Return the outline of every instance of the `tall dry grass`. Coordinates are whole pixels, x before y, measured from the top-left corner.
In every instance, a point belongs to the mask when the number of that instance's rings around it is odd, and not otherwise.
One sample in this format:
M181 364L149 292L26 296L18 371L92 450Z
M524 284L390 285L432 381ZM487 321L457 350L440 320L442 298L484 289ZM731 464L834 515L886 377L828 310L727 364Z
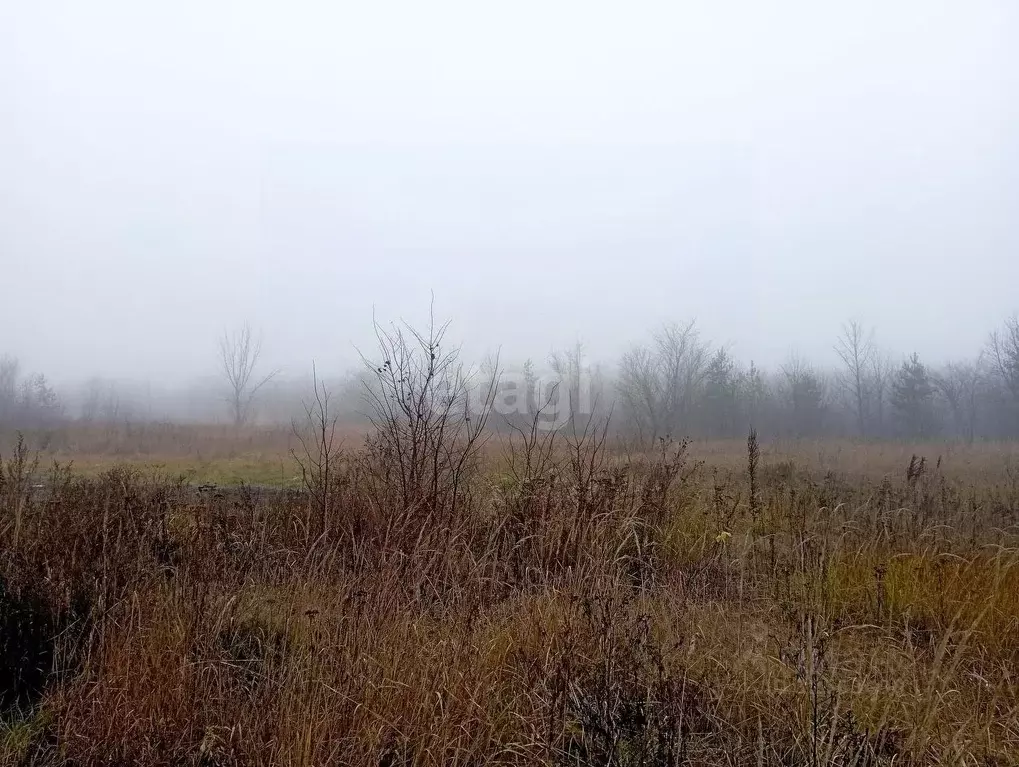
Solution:
M864 472L805 469L771 445L760 445L758 460L700 462L687 445L666 443L630 455L610 452L604 434L592 429L556 440L521 429L505 454L491 446L458 477L455 492L405 492L407 475L395 473L384 450L357 445L332 456L328 481L299 492L246 488L208 492L119 468L89 479L56 467L38 488L24 448L4 460L0 497L0 684L3 712L0 755L9 764L744 765L1015 764L1019 759L1019 581L1017 570L1019 484L1005 474L945 472L935 458L900 461L896 472ZM869 461L864 448L852 465Z

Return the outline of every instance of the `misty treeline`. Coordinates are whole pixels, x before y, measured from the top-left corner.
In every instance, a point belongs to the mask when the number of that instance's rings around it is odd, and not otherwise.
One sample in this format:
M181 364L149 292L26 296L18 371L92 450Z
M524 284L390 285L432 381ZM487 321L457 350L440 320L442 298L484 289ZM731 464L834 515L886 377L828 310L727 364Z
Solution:
M827 368L792 354L781 366L767 370L735 358L726 346L714 346L703 338L694 323L666 324L623 354L611 376L584 361L581 347L549 360L576 402L578 379L592 380L597 416L611 416L620 430L647 440L662 437L741 438L753 427L759 434L777 437L850 437L872 439L1019 439L1019 316L1013 316L990 334L985 346L970 357L933 367L915 354L897 357L880 347L875 331L854 320L843 325L832 346L838 363Z
M608 417L614 431L646 439L665 437L742 438L752 426L763 436L986 440L1019 438L1019 314L1004 321L970 357L934 367L915 354L897 356L880 346L875 331L854 320L844 324L833 341L836 364L821 366L794 354L771 370L736 358L727 347L707 342L693 322L662 325L609 366L589 359L582 345L550 354L546 360L515 365L492 357L469 369L474 386L485 392L497 380L493 424L527 425L537 417L546 427ZM344 423L364 424L366 395L370 401L376 365L385 362L368 354L365 369L329 379L278 375L276 370L262 369L260 339L246 326L220 338L219 366L212 362L209 375L189 386L173 389L94 378L58 392L42 374L23 371L14 356L0 356L0 429L55 427L67 422L106 423L170 420L183 422L289 424L304 417L309 394L316 385L330 392L332 414Z
M65 413L64 408L56 391L42 373L24 374L17 358L3 353L0 357L0 425L28 426L51 425L63 420Z

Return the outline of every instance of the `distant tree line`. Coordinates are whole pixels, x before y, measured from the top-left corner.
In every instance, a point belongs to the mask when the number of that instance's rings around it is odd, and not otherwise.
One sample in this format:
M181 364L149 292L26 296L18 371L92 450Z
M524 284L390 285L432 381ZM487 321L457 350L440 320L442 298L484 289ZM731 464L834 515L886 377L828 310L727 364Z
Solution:
M528 360L511 384L522 403L518 414L495 420L523 425L552 400L571 409L571 420L610 417L615 430L648 440L660 437L739 438L753 426L763 437L849 437L867 439L1019 439L1019 315L1013 315L989 335L985 345L968 358L933 367L915 353L896 359L878 345L874 331L855 321L846 322L832 343L836 364L823 368L795 355L770 371L735 358L726 346L717 347L704 340L694 323L664 325L623 353L614 370L589 362L582 345L551 354L541 367ZM16 358L0 355L0 429L51 426L65 420L107 422L153 418L196 421L222 420L239 426L246 423L288 423L302 413L310 378L286 379L258 369L261 341L246 325L238 332L221 336L219 348L220 375L198 386L157 395L94 377L69 395L67 407L43 374L23 374ZM346 423L363 419L366 370L328 382L335 414ZM478 379L490 380L499 362L490 360L478 367ZM557 382L552 389L542 387L541 380Z
M933 367L915 353L897 359L880 348L873 332L855 320L845 324L832 344L837 363L825 369L795 355L774 369L766 370L735 358L726 346L714 347L702 338L695 324L667 324L650 334L648 342L634 345L621 356L614 376L608 376L599 368L582 364L580 346L565 355L552 355L552 369L572 371L562 385L572 393L583 368L600 416L611 414L617 429L647 440L662 437L736 438L745 436L751 427L764 437L846 437L868 439L1019 439L1019 316L1013 316L989 336L986 346L971 357Z
M694 325L669 325L653 335L651 344L635 347L621 359L617 387L625 423L645 437L682 434L709 437L739 437L752 426L765 435L802 437L843 436L866 438L904 438L1019 439L1019 316L1013 316L989 336L986 346L969 359L953 361L939 367L931 367L915 353L897 361L877 346L874 333L854 320L844 325L833 346L839 364L826 370L794 356L776 370L766 371L734 359L725 347L714 349L700 338Z
M38 427L51 425L60 421L64 415L64 410L56 393L42 373L23 375L18 360L10 355L1 355L0 360L0 426L8 424L23 427Z

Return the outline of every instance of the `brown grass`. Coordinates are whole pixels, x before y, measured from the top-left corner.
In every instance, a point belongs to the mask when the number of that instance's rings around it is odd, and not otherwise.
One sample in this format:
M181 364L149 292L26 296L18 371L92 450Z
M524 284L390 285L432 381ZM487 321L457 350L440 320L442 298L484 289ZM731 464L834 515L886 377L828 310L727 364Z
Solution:
M330 518L320 524L305 492L242 489L199 493L183 484L122 468L87 477L58 471L36 490L17 461L7 461L0 491L0 619L4 633L0 688L6 689L0 755L5 763L63 764L668 765L1015 764L1019 759L1019 482L1009 472L1012 448L795 443L763 445L755 505L749 503L745 442L668 447L625 456L589 441L557 451L542 471L524 471L493 441L454 510L424 499L409 509L383 503L368 457L353 443L331 492ZM184 436L169 429L145 436L153 452ZM226 450L230 438L211 429L189 439ZM281 438L249 434L239 450Z
M250 426L120 422L114 423L71 423L55 429L26 435L44 462L72 463L79 472L95 475L112 468L125 465L175 476L184 474L193 482L279 484L292 484L296 473L291 451L300 446L290 425ZM978 484L995 484L1019 474L1019 442L979 442L974 444L946 441L865 442L827 438L823 439L772 439L762 445L762 457L770 467L787 465L822 474L831 471L855 480L880 479L883 475L901 476L913 454L926 456L932 463L941 460L941 472L951 479ZM740 471L746 468L745 440L700 440L690 447L690 457L716 468ZM510 437L504 427L488 436L484 452L495 466L507 455ZM369 429L365 424L338 423L335 439L350 449L361 445ZM0 454L10 451L17 438L16 433L0 434ZM623 441L609 437L611 452L621 456L627 453Z

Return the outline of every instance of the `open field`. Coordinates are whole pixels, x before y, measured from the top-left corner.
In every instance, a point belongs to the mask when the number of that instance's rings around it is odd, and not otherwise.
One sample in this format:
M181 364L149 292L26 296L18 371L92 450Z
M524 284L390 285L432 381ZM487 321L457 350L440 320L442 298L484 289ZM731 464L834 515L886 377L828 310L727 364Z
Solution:
M198 493L165 475L195 469L192 479L263 480L251 467L287 460L285 432L149 427L139 435L108 435L105 448L88 435L53 436L48 450L87 472L55 471L33 495L29 455L7 455L0 492L0 619L3 629L1 762L14 764L597 764L601 765L746 764L1012 764L1019 760L1019 481L1012 447L807 442L762 445L758 455L743 442L660 446L628 456L591 436L549 448L491 439L457 483L407 500L383 456L353 439L332 455L331 475L284 494L264 488Z
M300 486L300 477L292 451L301 449L291 426L237 428L229 425L195 425L164 423L116 424L110 426L71 424L47 432L27 433L27 441L37 452L44 470L53 462L73 465L75 472L91 477L116 467L130 467L149 475L156 474L175 479L182 477L192 484ZM861 441L828 439L762 439L761 454L770 465L791 462L802 469L823 474L831 471L851 477L872 480L902 473L914 454L935 462L941 460L943 473L951 478L992 483L1013 472L1019 472L1019 442L979 442L969 445L959 441ZM690 456L710 467L733 470L745 465L746 440L697 440L690 444ZM336 441L353 450L361 446L368 431L365 425L350 424L337 427ZM508 434L492 434L483 445L491 466L498 467L508 452ZM0 435L0 454L12 450L17 434ZM626 454L626 444L610 439L609 451L617 456Z

